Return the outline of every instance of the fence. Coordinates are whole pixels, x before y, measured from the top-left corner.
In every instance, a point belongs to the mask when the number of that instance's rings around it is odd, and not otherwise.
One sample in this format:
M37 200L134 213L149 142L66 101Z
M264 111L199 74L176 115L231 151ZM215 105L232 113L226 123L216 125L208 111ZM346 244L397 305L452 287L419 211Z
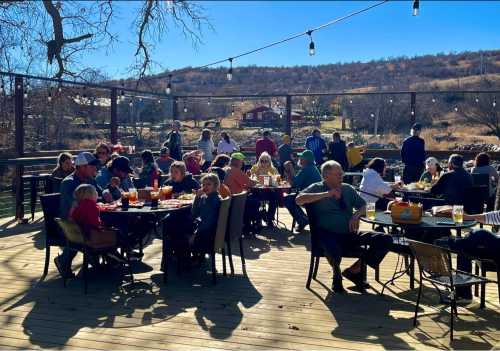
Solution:
M259 127L269 126L277 132L296 136L296 146L303 145L303 137L313 128L319 127L323 131L342 129L373 135L382 135L389 140L390 134L408 130L410 125L418 121L430 126L436 125L445 128L456 121L479 124L500 135L500 125L496 101L499 90L458 90L285 93L261 94L192 95L169 95L152 91L142 91L125 85L117 86L63 80L4 72L0 72L1 81L0 102L0 146L2 153L0 160L0 174L4 191L14 188L16 196L16 217L21 218L23 210L22 175L31 172L39 172L53 166L55 157L42 158L51 150L58 153L62 149L92 148L99 139L142 147L156 146L165 138L168 122L174 119L184 120L186 128L194 132L186 134L187 145L195 142L196 134L205 126L214 126L219 130L230 130L238 136L244 146L252 145ZM255 121L244 127L241 121L258 105L267 107L261 115L257 112ZM397 150L376 150L377 155L397 156ZM452 138L444 133L443 138Z

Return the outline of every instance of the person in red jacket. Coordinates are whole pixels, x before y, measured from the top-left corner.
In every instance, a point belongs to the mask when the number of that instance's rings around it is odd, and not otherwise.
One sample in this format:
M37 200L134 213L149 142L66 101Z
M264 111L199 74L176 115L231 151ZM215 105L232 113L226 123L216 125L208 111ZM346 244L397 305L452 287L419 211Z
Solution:
M98 230L102 228L102 223L100 219L100 211L97 202L98 195L95 187L89 184L81 184L75 189L74 193L75 203L70 211L70 218L81 227L83 231L88 233L93 229Z
M271 134L270 131L265 130L262 135L262 138L257 140L255 148L256 156L257 161L263 152L267 152L273 159L276 156L277 152L277 147L275 143L271 138Z

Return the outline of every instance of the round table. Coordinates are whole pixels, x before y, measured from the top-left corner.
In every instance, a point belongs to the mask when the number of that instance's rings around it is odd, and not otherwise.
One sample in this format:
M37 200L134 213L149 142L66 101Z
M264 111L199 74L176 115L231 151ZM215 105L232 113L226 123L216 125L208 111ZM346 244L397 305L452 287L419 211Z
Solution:
M290 184L286 183L287 184L283 184L275 186L266 186L259 184L250 188L250 191L258 196L260 195L258 194L264 194L268 192L279 192L278 197L279 195L278 204L277 208L278 207L282 206L282 202L283 192L288 191L292 188ZM280 224L284 226L285 229L287 229L286 224L282 222L279 221L278 212L278 210L276 210L276 224L280 225Z
M469 228L474 226L478 223L475 221L465 221L461 224L450 222L445 224L445 221L450 221L449 218L424 215L420 224L402 224L393 222L390 212L384 211L377 211L375 215L375 219L369 219L366 217L361 217L361 221L375 225L378 225L384 227L393 228L400 227L402 230L400 235L393 235L393 244L391 251L403 256L407 259L409 257L411 258L411 262L407 265L406 269L398 271L399 259L398 260L393 277L387 282L383 284L382 293L386 286L409 272L410 278L410 288L414 289L414 258L411 253L408 242L404 234L405 231L409 229L441 229L456 230L458 238L459 236L460 238L462 229Z

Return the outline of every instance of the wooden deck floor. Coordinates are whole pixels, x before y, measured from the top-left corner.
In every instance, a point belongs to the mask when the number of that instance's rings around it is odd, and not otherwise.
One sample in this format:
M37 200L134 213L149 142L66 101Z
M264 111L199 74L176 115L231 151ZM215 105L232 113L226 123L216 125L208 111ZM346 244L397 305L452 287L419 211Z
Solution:
M17 226L7 219L0 221L0 348L159 349L179 350L216 349L297 349L310 350L343 349L423 349L434 348L483 349L500 348L500 308L495 285L490 285L487 294L487 308L480 311L478 301L459 308L455 342L450 346L448 331L449 314L437 303L437 296L427 287L419 325L414 328L412 322L416 289L410 292L407 277L398 281L382 296L377 294L381 286L373 280L373 272L369 269L369 277L374 289L364 296L350 290L348 295L341 296L330 293L332 271L325 260L321 263L317 282L313 282L311 292L304 287L309 261L308 234L292 235L284 231L266 232L245 244L248 278L243 276L239 256L235 255L236 277L219 277L217 286L212 286L205 270L197 270L177 276L171 272L167 285L162 285L159 270L161 246L158 240L146 248L144 263L135 266L137 284L121 287L117 280L103 274L95 275L90 279L89 294L84 297L80 280L71 281L65 289L51 261L49 274L44 281L39 281L43 266L43 237L40 231L42 222L39 218L37 223ZM382 264L381 278L384 282L392 275L397 256L390 253ZM289 225L290 219L282 212L282 216ZM350 260L346 259L343 265L348 265Z

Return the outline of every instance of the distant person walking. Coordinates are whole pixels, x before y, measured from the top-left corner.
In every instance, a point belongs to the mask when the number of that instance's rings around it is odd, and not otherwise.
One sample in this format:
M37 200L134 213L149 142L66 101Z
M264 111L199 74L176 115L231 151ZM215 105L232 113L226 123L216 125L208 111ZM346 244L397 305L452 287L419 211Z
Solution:
M256 153L256 159L258 160L263 152L267 152L273 159L276 155L277 151L277 147L275 143L271 138L271 133L267 130L263 132L262 137L256 141L255 151Z
M285 162L289 161L293 162L293 149L291 145L291 139L289 135L284 135L282 139L283 143L279 146L278 150L280 169L281 172L283 172Z
M408 184L419 181L420 178L424 170L424 165L426 157L425 148L425 141L420 137L421 127L420 123L415 123L410 130L411 136L405 139L402 145L401 152L401 157L404 164L403 179L404 184Z
M180 133L181 124L179 120L174 120L172 124L172 131L168 134L167 139L163 146L167 147L170 152L170 157L178 161L182 160L182 137Z
M337 161L341 165L343 170L347 171L348 169L347 150L346 146L345 141L341 139L340 133L334 132L332 136L332 142L330 142L328 146L329 158L331 160Z
M323 157L327 150L327 146L325 140L321 137L321 133L319 129L314 129L312 135L307 138L305 144L305 148L312 151L314 155L316 165L320 166L323 162Z
M216 153L216 149L214 143L212 139L211 132L209 129L204 129L202 132L197 144L197 149L203 153L202 159L203 157L204 163L202 166L203 171L209 168L214 158Z
M217 152L219 154L225 154L230 155L234 152L239 151L239 148L235 141L233 140L227 132L222 132L221 135L222 140L218 143Z

